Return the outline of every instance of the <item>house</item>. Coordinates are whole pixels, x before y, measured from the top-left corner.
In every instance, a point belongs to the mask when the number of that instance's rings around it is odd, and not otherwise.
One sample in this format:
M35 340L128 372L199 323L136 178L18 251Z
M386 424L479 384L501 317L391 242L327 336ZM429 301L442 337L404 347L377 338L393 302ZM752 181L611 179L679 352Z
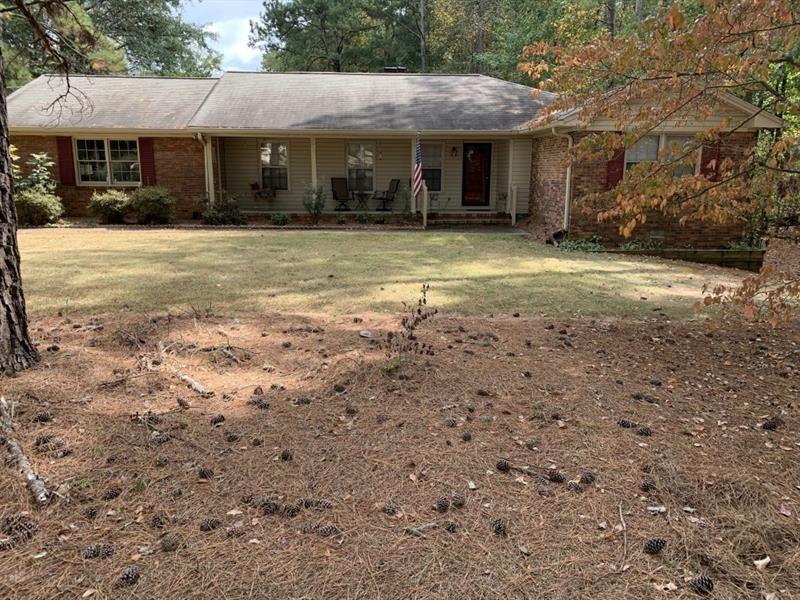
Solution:
M598 225L573 208L573 198L616 184L626 163L655 159L660 146L708 126L708 118L660 132L627 151L621 161L570 164L568 148L588 131L611 127L611 123L582 124L579 111L569 111L545 126L536 127L537 117L554 96L545 92L534 99L528 87L480 75L438 75L395 73L226 73L218 78L71 76L72 93L61 103L52 103L66 88L62 76L42 76L7 97L11 138L21 156L44 151L57 161L58 194L64 199L67 216L84 217L89 196L100 187L166 186L178 200L179 218L198 218L203 197L215 199L223 192L236 197L242 210L253 215L281 212L302 214L304 189L321 185L327 192L326 212L346 208L332 196L332 179L344 178L350 191L347 208L371 212L385 208L375 194L391 189L394 179L407 185L412 175L417 135L422 140L423 172L429 194L429 212L454 219L477 215L488 218L528 213L541 230L569 229L579 236L600 232L611 239L617 235L613 224ZM730 117L749 120L723 143L713 158L738 157L753 146L758 129L781 126L781 120L731 96L731 103L720 107L710 119L717 124ZM651 233L670 243L701 237L696 230L657 220L650 224ZM740 230L720 227L713 236L703 227L704 242L715 245L739 237ZM414 198L397 196L387 207L396 212L422 210ZM710 157L698 157L698 169Z

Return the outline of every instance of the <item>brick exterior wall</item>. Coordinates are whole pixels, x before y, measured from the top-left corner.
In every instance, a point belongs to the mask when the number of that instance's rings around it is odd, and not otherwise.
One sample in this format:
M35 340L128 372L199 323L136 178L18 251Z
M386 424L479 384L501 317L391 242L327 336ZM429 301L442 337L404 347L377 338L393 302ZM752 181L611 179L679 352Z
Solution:
M648 241L651 237L661 240L665 247L723 248L729 242L739 239L743 233L743 225L739 223L724 224L720 225L704 222L693 221L681 226L676 219L669 218L660 213L655 212L647 215L647 223L637 226L632 237ZM594 216L585 214L573 204L570 217L570 235L574 238L585 238L598 234L607 245L619 245L628 241L619 234L619 224L614 221L598 223ZM605 191L606 173L606 161L586 161L573 166L573 200L586 194ZM720 162L728 157L737 162L744 158L748 150L754 146L756 139L756 133L735 133L724 139L720 147ZM575 144L579 141L581 134L575 134Z
M537 238L542 238L563 227L567 167L569 163L568 140L553 136L532 139L532 153L529 210L532 231Z
M198 200L205 194L204 163L203 146L194 138L154 138L154 154L157 185L168 189L177 201L178 219L188 219L202 210ZM57 166L53 171L58 184L56 192L61 198L65 208L65 217L86 217L88 202L94 192L106 189L102 186L65 186L60 183ZM45 152L57 163L58 157L56 136L11 135L11 142L17 149L20 165L24 174L26 167L25 163L31 154Z

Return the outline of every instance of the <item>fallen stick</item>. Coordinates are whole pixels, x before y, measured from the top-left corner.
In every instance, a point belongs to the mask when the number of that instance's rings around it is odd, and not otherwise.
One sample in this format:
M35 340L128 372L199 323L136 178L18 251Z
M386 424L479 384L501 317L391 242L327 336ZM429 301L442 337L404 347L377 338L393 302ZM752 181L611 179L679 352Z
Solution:
M425 530L437 528L438 524L435 522L429 522L431 523L424 524L417 527L406 527L404 531L408 534L418 537L422 536Z
M207 389L193 378L174 367L170 367L173 374L186 384L194 391L204 397L210 397L214 395L214 392Z
M0 428L8 451L12 456L19 471L23 476L29 490L38 504L43 505L47 503L50 495L44 482L33 469L27 457L22 448L16 441L13 430L12 417L5 398L0 397Z
M623 571L625 568L625 564L627 556L628 549L627 528L623 515L622 508L622 504L619 504L618 509L620 521L621 523L624 541L622 560L618 571Z

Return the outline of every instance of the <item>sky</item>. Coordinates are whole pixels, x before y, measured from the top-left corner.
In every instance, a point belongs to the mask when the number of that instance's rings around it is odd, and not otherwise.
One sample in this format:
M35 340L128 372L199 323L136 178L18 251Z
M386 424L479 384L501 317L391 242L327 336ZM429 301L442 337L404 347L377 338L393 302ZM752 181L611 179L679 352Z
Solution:
M262 7L262 0L183 0L182 10L184 18L188 21L207 26L209 30L217 34L218 39L210 44L223 55L223 70L260 71L261 51L248 47L249 21L257 18Z

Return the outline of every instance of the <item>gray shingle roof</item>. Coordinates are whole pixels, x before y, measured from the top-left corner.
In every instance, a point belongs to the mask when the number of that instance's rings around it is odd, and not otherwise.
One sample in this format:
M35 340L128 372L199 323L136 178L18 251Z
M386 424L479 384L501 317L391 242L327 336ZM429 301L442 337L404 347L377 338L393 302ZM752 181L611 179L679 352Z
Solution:
M533 101L529 87L479 75L438 75L315 73L246 73L228 72L221 78L215 89L191 121L191 127L218 129L337 130L413 131L417 130L508 131L533 119L539 109L554 97L547 93L538 101Z
M130 77L75 76L69 78L74 93L61 105L51 110L45 110L66 88L64 78L60 76L41 76L8 96L8 114L11 127L54 128L61 129L116 129L171 130L183 129L216 83L217 79L191 78Z
M55 111L44 110L64 88L63 77L41 76L8 97L9 122L12 128L173 130L186 128L236 130L260 130L467 131L510 131L531 121L554 96L546 93L533 101L529 87L479 75L356 74L350 73L254 73L228 72L218 79L72 76L72 83L86 107L82 107L79 99L70 98L66 105Z

